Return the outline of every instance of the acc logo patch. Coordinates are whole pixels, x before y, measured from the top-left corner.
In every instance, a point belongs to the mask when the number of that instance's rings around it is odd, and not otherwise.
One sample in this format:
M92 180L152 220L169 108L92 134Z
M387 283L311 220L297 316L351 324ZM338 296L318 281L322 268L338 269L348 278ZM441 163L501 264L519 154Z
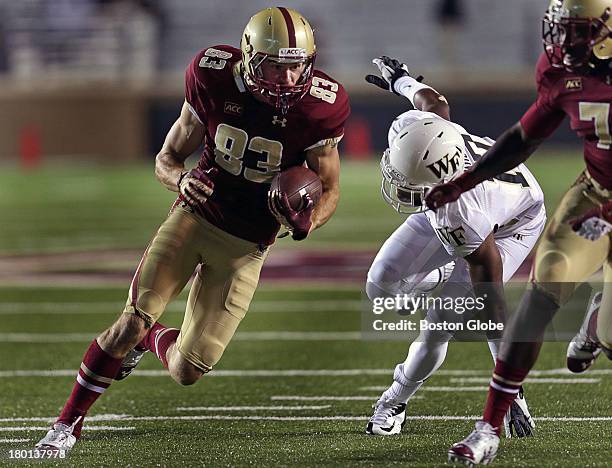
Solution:
M224 113L237 116L241 116L243 112L243 106L239 104L228 101L227 100L224 104Z
M566 78L565 81L565 89L569 91L577 91L582 90L582 78L578 77L579 78Z
M292 59L305 58L307 55L305 49L301 48L293 47L295 48L280 48L279 53L279 58Z

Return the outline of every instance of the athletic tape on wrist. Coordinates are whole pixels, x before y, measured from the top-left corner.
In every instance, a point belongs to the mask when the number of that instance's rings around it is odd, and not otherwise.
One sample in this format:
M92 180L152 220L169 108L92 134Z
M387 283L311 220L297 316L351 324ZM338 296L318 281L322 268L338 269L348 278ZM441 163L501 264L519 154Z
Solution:
M394 88L396 92L405 97L414 105L414 98L416 93L424 89L434 89L429 86L418 81L410 76L405 76L398 79L394 84Z

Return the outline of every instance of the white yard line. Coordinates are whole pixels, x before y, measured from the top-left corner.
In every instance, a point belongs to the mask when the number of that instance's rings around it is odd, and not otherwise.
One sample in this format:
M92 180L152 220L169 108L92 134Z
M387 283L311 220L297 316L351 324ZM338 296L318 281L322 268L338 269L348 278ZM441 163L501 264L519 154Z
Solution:
M224 420L234 421L238 420L269 421L285 421L289 422L300 421L363 421L367 420L367 415L349 416L344 415L328 416L267 416L249 415L245 416L229 415L201 415L179 416L140 416L118 415L97 415L99 421L133 422L140 421L191 421ZM560 416L544 416L535 418L536 422L603 422L612 421L612 417L582 417ZM479 415L456 416L452 415L408 415L407 419L417 421L421 420L444 421L467 421L478 420L483 416ZM48 426L16 426L6 427L0 426L0 432L11 432L44 431L48 430ZM84 426L84 431L125 431L136 430L134 426L94 426ZM35 420L46 420L50 418L31 418Z
M575 383L584 384L595 384L600 383L601 379L595 378L540 378L537 377L533 378L527 378L525 382L532 384L577 384ZM463 384L466 383L489 383L490 378L482 377L469 377L467 378L451 378L449 382L454 383Z
M268 411L295 411L318 410L331 408L331 405L311 405L309 406L206 406L184 407L177 407L176 411L221 411L219 412L228 411L257 411L261 410Z
M485 375L490 377L493 369L488 370L447 370L449 369L438 370L435 375L454 376L481 376ZM529 378L533 377L555 375L564 375L575 376L576 374L572 373L566 368L554 368L556 369L536 370L529 371ZM612 369L592 369L587 372L586 375L612 375Z
M46 417L29 417L25 418L21 417L7 418L0 418L0 422L46 422L51 423L57 420L57 416L48 416ZM130 416L126 414L103 414L97 415L87 416L87 423L96 422L100 422L116 420L120 420Z
M464 387L454 386L424 386L419 389L419 392L427 391L436 392L480 392L489 390L487 386L468 386ZM365 386L363 387L359 387L359 390L368 391L384 391L388 389L388 386Z
M277 395L269 397L271 400L276 401L375 401L378 397L377 395L373 395L343 396L312 396L290 395ZM418 395L414 395L411 399L422 399L423 397Z
M5 427L0 426L0 432L18 432L31 431L48 431L50 426L27 426ZM84 426L83 429L85 431L128 431L135 430L135 427L129 427L107 426Z
M362 333L357 331L321 332L279 331L261 331L257 332L238 332L233 338L234 341L356 341L362 339ZM88 342L92 340L96 337L97 333L0 333L0 343L57 343L80 342Z
M124 301L107 301L103 302L0 302L0 315L70 315L115 314L124 307ZM301 298L294 300L281 300L254 301L251 305L249 312L287 312L291 313L302 312L319 312L343 310L358 311L366 304L358 300L306 300ZM181 300L167 305L166 312L175 313L184 313L187 301Z
M356 416L259 416L213 415L195 415L191 416L144 416L138 417L132 416L124 418L120 421L126 422L145 421L169 421L176 420L187 421L210 420L247 420L290 421L363 421L367 419L366 415ZM612 421L612 417L568 417L547 416L534 418L537 422L603 422ZM450 415L410 415L405 419L414 420L453 421L463 421L478 420L483 417L479 415L458 416ZM83 430L88 431L96 430L115 431L125 431L134 430L136 427L108 426L85 426ZM15 427L0 427L0 431L6 432L13 431L21 431L48 430L48 427L20 426Z
M0 443L19 443L28 442L32 440L33 439L26 438L24 439L0 439Z
M329 377L352 376L374 376L381 375L385 376L392 375L394 369L283 369L275 370L263 369L241 370L214 370L204 378L219 377L301 377L308 376L313 377L320 376ZM29 377L75 377L78 369L39 370L8 370L0 371L0 378ZM438 370L435 376L490 376L492 371L484 370ZM168 372L164 370L142 370L136 369L133 374L142 377L168 377ZM566 369L552 369L548 370L533 371L529 374L535 376L542 375L573 375ZM588 371L588 375L612 375L612 369L596 369ZM491 378L485 377L481 382L488 382ZM586 379L580 379L581 383Z

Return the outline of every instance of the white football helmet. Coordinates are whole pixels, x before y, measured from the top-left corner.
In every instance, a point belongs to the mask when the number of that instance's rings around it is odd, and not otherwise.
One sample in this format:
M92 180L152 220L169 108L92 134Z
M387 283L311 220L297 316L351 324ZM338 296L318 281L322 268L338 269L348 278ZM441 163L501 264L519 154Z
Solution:
M402 214L411 214L425 211L424 199L427 191L433 186L453 179L464 171L464 155L465 149L463 137L451 123L441 118L427 118L410 123L396 135L390 147L384 153L381 162L381 169L383 177L381 190L384 200Z

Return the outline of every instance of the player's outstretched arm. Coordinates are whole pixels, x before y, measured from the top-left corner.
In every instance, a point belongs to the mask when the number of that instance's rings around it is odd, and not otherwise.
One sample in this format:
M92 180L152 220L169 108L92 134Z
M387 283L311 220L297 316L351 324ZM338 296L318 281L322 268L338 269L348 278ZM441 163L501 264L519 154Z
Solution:
M415 109L422 111L435 113L447 120L450 120L449 106L446 98L431 87L421 82L422 76L417 77L416 79L411 76L407 66L396 59L391 58L387 56L382 56L372 60L373 64L379 69L379 75L368 75L364 78L370 83L401 96L406 97L412 104Z
M506 315L506 310L503 289L503 263L492 232L475 251L464 258L468 262L470 275L476 297L480 297L484 298L484 308L482 312L482 318L493 321L497 323L504 323ZM498 333L487 333L488 339L501 338L502 330Z
M175 192L179 192L179 182L181 175L185 173L185 169L184 162L191 154L197 150L203 139L204 131L204 127L200 122L192 113L187 102L184 102L180 115L169 131L166 137L163 145L156 157L155 166L155 173L157 178L167 189Z
M458 199L461 194L470 190L480 183L484 181L514 168L527 159L537 148L542 141L529 138L523 130L521 124L517 123L504 132L482 158L467 171L459 177L444 184L439 185L430 190L425 199L427 206L434 210Z
M320 199L314 210L311 218L312 224L311 231L325 224L331 217L335 211L338 203L340 190L339 187L340 162L337 146L339 142L335 139L325 145L317 147L306 152L306 160L309 167L318 174L322 184L322 194Z
M535 151L542 141L531 139L526 135L522 128L521 124L518 122L508 129L497 139L495 143L483 157L464 174L464 184L472 188L483 181L515 168L529 158L530 155Z

